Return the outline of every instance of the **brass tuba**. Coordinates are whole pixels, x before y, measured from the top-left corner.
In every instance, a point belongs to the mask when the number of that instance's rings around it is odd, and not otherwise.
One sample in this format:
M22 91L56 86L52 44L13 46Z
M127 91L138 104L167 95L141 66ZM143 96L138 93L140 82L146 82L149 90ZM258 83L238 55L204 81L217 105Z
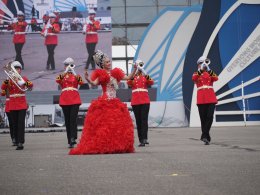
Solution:
M12 61L10 62L6 65L4 67L4 71L7 75L13 82L21 91L27 91L28 89L28 87L26 86L22 88L18 83L18 81L23 81L25 83L24 79L21 76L16 70L12 64L14 62Z

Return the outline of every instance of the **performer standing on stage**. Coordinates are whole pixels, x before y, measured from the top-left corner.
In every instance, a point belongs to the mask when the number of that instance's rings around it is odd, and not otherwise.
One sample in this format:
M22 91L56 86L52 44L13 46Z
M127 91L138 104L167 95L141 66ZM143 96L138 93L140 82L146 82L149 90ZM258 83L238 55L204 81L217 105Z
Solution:
M100 28L100 22L97 20L95 20L96 12L92 9L88 12L89 16L86 23L83 28L83 34L86 34L85 42L88 53L88 58L87 60L85 69L88 69L89 67L90 62L92 66L93 71L95 68L95 63L92 58L93 54L94 56L96 46L98 42L98 32L97 32Z
M15 82L9 79L5 80L2 86L2 90L9 91L10 96L9 94L10 100L9 107L13 123L13 128L14 138L17 144L17 146L16 150L23 150L23 145L25 141L24 136L25 138L25 123L26 111L28 107L26 100L25 93L25 88L27 88L31 90L33 86L33 83L27 79L28 78L24 76L20 78L17 77ZM20 76L21 73L22 66L19 61L15 61L10 64L15 68L15 69Z
M127 81L127 83L132 89L132 96L131 103L135 117L138 134L139 142L140 142L139 147L142 147L146 145L144 144L149 144L148 139L148 118L150 106L150 100L148 92L148 86L150 86L154 84L154 82L149 75L147 75L143 68L144 64L144 62L140 60L138 60L134 63L137 65L138 70L133 79Z
M134 130L133 123L126 105L116 98L116 90L118 87L118 82L122 80L127 80L132 78L136 70L136 67L130 75L126 76L122 70L118 68L111 69L111 62L107 55L98 50L93 57L96 64L102 68L94 71L93 72L90 79L87 72L85 73L85 77L88 82L93 85L101 85L103 90L102 96L97 99L92 101L90 106L86 115L84 126L80 141L76 148L72 149L69 154L73 155L82 154L97 154L120 153L129 153L134 152Z
M57 16L53 13L50 13L49 15L49 19L47 23L44 27L41 33L41 35L45 37L45 44L47 48L48 56L48 58L46 68L48 70L55 70L55 66L54 51L56 47L58 44L58 40L57 33L61 32L60 31L60 27L59 24L55 23L56 17Z
M16 55L15 61L19 61L21 63L22 67L23 70L24 68L24 63L22 57L22 49L26 41L25 35L26 33L27 22L24 21L24 14L22 11L18 11L17 16L18 21L14 23L12 23L9 27L8 25L8 30L12 30L14 31L13 42L15 47Z
M61 74L56 78L56 82L61 86L62 90L59 101L59 104L62 108L64 115L65 119L65 123L69 148L73 148L76 143L77 135L77 119L79 108L81 104L81 101L80 96L78 90L78 85L82 85L84 84L82 79L81 76L76 74L74 69L75 67L74 61L72 58L68 58L64 61L65 69L65 73Z
M13 146L17 146L17 145L14 135L13 124L12 117L10 111L10 105L9 105L10 103L9 92L8 88L5 87L9 82L4 81L2 84L1 88L2 90L1 94L2 96L6 96L5 108L5 112L7 116L9 125L10 134L13 145Z
M213 88L213 82L214 82L218 80L218 76L209 68L210 60L203 56L198 59L197 63L198 67L198 71L193 73L192 79L196 85L197 87L197 104L199 112L201 123L201 128L202 132L201 139L205 144L205 145L209 145L209 144L211 140L210 133L210 129L213 122L214 111L215 109L215 104L217 103L217 99Z

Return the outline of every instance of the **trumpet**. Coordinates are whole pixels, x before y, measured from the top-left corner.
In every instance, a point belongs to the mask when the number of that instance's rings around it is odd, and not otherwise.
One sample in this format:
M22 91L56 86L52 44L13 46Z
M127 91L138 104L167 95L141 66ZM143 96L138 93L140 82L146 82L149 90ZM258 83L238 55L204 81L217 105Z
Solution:
M6 65L4 67L4 71L7 75L13 82L21 91L27 91L29 88L26 86L22 88L18 83L18 81L20 81L24 83L26 83L22 77L16 70L12 64L12 61L10 62Z
M74 74L75 76L76 74L75 69L74 71L75 65L73 64L69 64L66 68L65 73L70 72Z
M72 69L76 68L75 67L75 65L73 64L69 64L69 68Z
M207 64L207 66L211 63L210 59L207 58L204 62L206 66Z
M134 63L130 63L128 64L136 65L137 66L137 70L141 72L142 72L143 75L147 75L146 71L144 69L144 62L140 60L136 60Z

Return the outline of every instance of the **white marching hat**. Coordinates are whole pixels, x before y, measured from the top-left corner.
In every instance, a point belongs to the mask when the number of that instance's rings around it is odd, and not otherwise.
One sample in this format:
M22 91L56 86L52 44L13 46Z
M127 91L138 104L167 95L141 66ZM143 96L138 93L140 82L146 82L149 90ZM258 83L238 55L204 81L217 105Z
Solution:
M15 61L11 63L12 66L16 68L17 67L21 68L22 70L22 66L20 62L19 61Z
M56 18L56 15L54 13L50 13L49 16L51 18Z
M24 13L22 11L18 11L17 14L18 15L20 15L24 16Z
M74 66L74 60L70 57L69 57L63 62L65 66L66 65L72 65L73 64Z
M203 62L207 59L205 56L202 56L197 60L197 64L199 64Z
M94 9L90 9L88 12L88 14L96 14L95 10Z

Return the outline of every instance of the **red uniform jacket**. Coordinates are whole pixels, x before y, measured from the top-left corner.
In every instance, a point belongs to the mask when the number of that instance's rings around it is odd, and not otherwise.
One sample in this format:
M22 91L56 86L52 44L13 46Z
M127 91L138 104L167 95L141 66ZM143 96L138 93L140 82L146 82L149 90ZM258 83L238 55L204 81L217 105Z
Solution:
M72 105L81 104L81 101L80 96L78 90L78 85L80 85L84 84L84 83L80 75L76 75L76 76L71 73L60 74L56 79L56 82L61 85L62 90L59 101L59 104L60 106L65 105Z
M98 34L97 32L100 28L100 22L95 20L92 20L92 23L94 24L87 24L86 35L85 42L88 43L97 43L98 41Z
M149 76L148 79L143 75L136 75L133 80L128 80L127 83L131 88L132 86L132 94L131 105L149 104L150 102L150 100L147 87L154 84L154 82Z
M216 96L213 87L213 82L217 81L218 80L218 76L211 70L209 72L203 71L205 72L194 72L192 79L196 85L197 87L197 104L206 104L215 103L216 105L217 101Z
M59 24L55 23L53 23L52 26L53 27L48 29L48 33L46 37L45 38L45 45L56 45L58 44L58 40L57 33L61 32L60 31L60 27ZM46 25L45 25L41 33L43 35L45 31Z
M28 24L24 21L20 22L18 20L18 22L11 24L8 28L8 30L14 30L13 42L14 44L21 43L25 43L25 32L27 25Z
M5 112L10 112L10 105L9 107L10 103L10 98L6 98L5 107Z
M9 104L9 109L10 111L15 110L23 110L28 108L27 102L26 101L25 92L20 90L13 82L14 81L9 80L5 80L2 85L1 87L2 91L3 89L2 94L4 94L4 91L9 91L9 99L10 97ZM25 86L29 88L32 88L34 84L25 77L21 77L23 78L25 82Z

